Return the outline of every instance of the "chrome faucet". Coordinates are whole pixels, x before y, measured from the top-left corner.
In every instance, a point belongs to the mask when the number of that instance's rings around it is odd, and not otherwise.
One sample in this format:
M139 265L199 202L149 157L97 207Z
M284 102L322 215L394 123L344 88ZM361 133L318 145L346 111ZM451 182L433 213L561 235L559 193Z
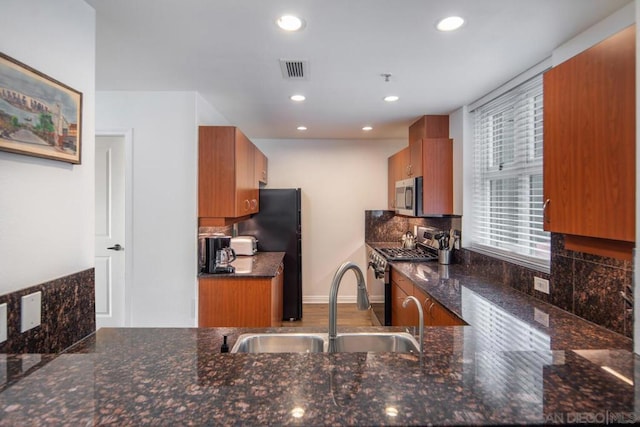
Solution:
M422 349L423 345L424 331L424 316L422 307L420 301L416 297L412 296L407 296L403 302L402 305L403 308L406 308L409 302L409 301L413 301L416 305L418 309L419 317L419 339L420 359L422 359L423 350Z
M337 298L339 285L345 273L349 270L353 270L357 280L357 308L360 310L366 310L370 308L370 304L363 274L360 268L354 263L347 261L340 266L334 275L331 286L329 300L329 352L335 352L335 341L337 334Z

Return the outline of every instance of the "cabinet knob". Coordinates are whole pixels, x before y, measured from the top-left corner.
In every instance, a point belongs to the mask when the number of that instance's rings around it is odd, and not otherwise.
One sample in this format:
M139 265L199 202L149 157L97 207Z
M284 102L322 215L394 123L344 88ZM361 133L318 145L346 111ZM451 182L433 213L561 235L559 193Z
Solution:
M258 202L257 201L256 199L252 199L250 204L251 210L255 210L257 207Z
M245 199L243 203L244 207L244 210L247 211L250 209L250 203L248 199Z

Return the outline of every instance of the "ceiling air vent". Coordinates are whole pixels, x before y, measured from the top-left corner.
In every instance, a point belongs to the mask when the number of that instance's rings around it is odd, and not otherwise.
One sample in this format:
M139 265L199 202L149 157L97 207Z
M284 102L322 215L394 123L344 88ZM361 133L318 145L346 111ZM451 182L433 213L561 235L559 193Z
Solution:
M280 59L280 65L282 73L284 79L294 79L296 80L307 79L308 75L308 69L309 65L307 60L298 60Z

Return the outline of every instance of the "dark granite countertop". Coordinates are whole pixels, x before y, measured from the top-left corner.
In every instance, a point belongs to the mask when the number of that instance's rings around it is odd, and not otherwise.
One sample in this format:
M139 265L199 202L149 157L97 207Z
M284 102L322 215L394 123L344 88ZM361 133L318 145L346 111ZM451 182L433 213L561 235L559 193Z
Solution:
M465 273L463 266L451 265L444 269L436 263L397 263L393 266L455 313L463 317L469 326L425 327L423 362L415 355L394 353L282 354L220 354L220 345L225 334L231 348L241 333L259 331L326 332L326 328L284 328L255 330L232 328L169 329L103 328L61 355L7 355L0 359L0 380L6 380L0 387L0 425L145 425L405 425L556 424L624 422L640 420L640 395L629 382L640 384L640 358L632 353L630 340L521 294ZM390 328L338 328L338 333L350 330L385 330ZM543 325L547 313L549 326Z
M238 256L236 260L230 264L236 268L236 272L232 274L199 274L199 278L240 277L254 277L259 278L270 277L274 277L284 258L286 252L258 252L253 256Z

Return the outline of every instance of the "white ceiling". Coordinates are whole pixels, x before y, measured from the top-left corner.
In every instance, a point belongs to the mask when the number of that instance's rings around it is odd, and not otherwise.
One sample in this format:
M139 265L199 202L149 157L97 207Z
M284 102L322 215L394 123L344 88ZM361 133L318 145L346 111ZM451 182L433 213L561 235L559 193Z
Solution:
M422 114L446 114L477 99L550 55L552 50L626 4L631 0L86 0L97 10L97 90L168 90L197 91L234 125L238 126L251 138L406 138L409 124ZM302 81L283 80L279 64L280 58L309 60L309 78ZM297 33L286 33L275 26L275 19L285 13L294 13L306 19L306 29ZM434 26L438 19L454 14L464 17L467 23L455 33L439 33ZM308 99L301 105L288 100L293 93L303 93ZM381 99L388 94L399 95L400 101L387 104ZM392 73L390 81L386 83L380 73ZM296 130L298 124L309 127L305 133ZM369 124L375 129L367 133L360 129Z

